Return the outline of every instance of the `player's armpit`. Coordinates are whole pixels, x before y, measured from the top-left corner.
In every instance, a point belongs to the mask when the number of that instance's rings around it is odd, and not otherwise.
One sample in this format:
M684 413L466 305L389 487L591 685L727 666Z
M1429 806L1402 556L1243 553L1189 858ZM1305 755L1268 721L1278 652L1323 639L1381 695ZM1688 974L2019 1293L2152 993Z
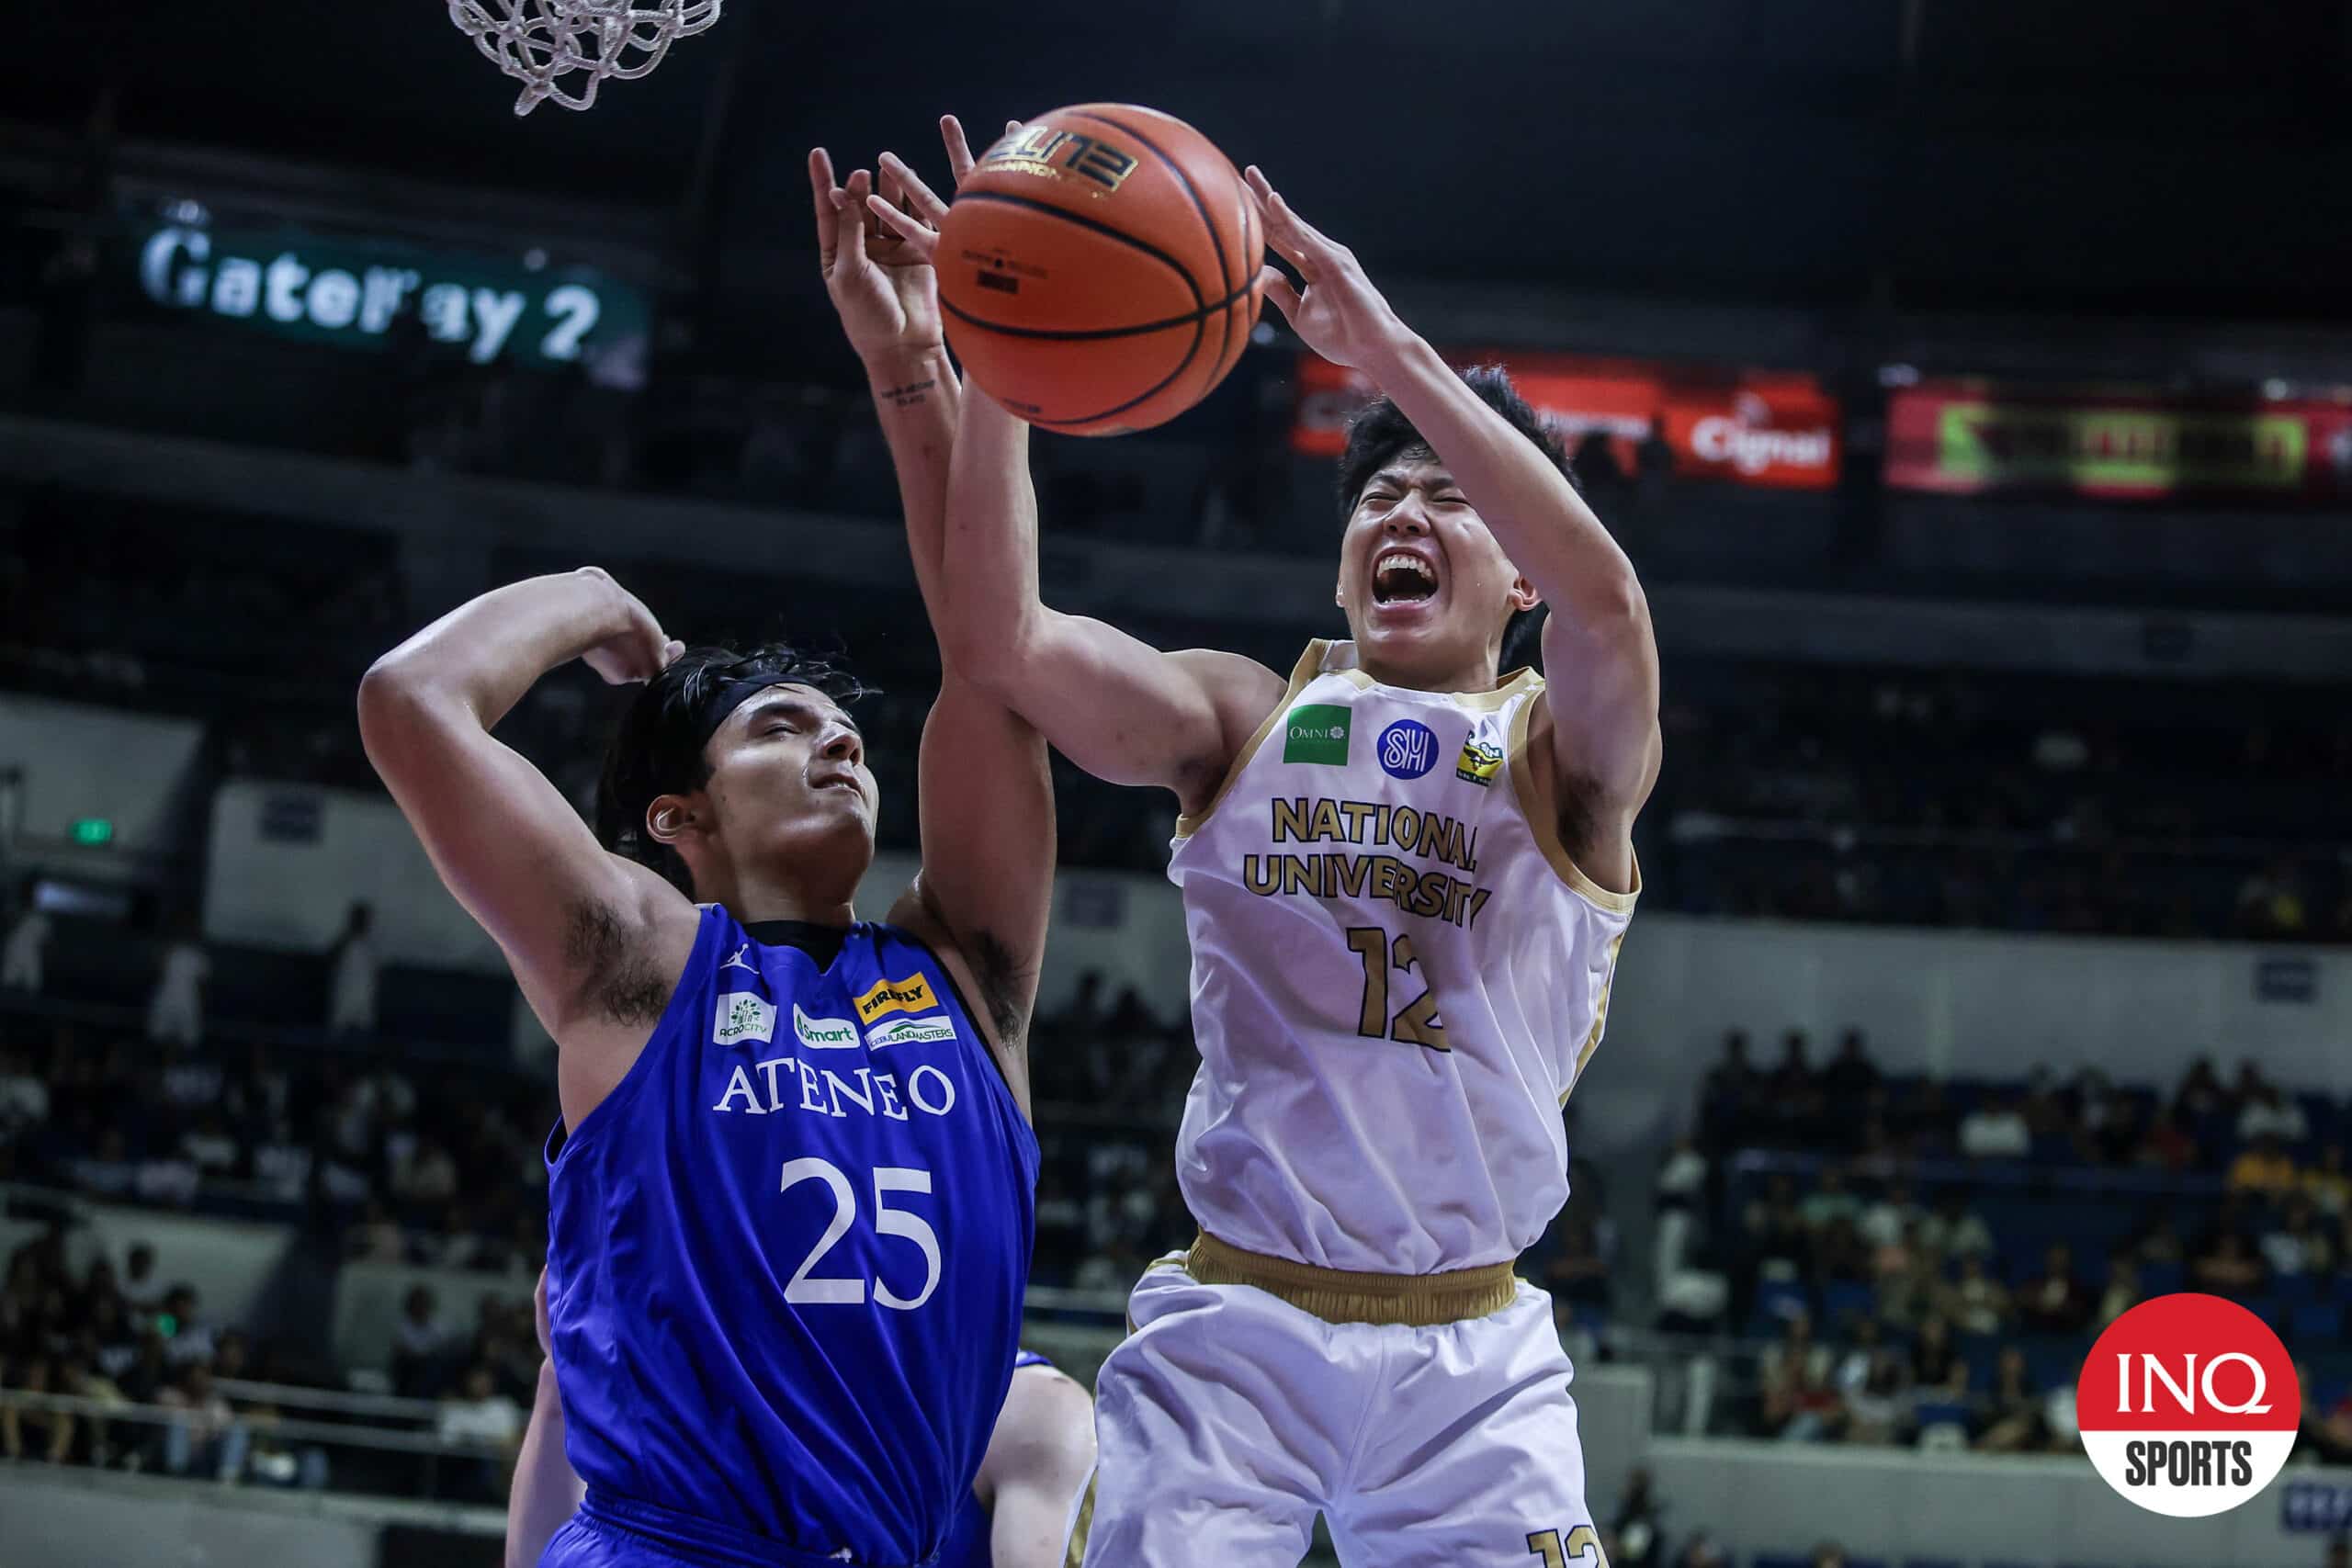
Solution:
M991 1506L991 1561L995 1568L1057 1568L1063 1562L1071 1506L1091 1472L1095 1458L1091 1400L1080 1385L1049 1367L1035 1366L1017 1370L985 1457L976 1490Z
M1655 786L1662 758L1658 659L1646 605L1636 588L1623 614L1573 624L1555 615L1544 626L1544 653L1554 793L1562 842L1588 874L1611 891L1629 891L1632 875L1631 824Z

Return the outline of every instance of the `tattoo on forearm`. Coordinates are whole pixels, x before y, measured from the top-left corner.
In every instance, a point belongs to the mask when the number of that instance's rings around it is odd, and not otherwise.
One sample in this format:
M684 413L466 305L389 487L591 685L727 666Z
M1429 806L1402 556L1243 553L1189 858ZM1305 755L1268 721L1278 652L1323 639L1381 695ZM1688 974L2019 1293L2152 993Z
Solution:
M900 409L922 405L927 400L927 394L935 388L937 378L932 378L885 389L876 394L878 399Z

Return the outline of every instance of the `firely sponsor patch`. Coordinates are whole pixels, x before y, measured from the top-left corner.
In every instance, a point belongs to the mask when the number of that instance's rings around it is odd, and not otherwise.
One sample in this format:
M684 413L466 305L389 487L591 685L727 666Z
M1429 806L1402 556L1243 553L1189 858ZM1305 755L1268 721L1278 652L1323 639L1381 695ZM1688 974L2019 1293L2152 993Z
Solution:
M855 999L859 1022L868 1025L891 1013L919 1013L936 1010L940 1005L925 976L919 974L901 979L879 981Z

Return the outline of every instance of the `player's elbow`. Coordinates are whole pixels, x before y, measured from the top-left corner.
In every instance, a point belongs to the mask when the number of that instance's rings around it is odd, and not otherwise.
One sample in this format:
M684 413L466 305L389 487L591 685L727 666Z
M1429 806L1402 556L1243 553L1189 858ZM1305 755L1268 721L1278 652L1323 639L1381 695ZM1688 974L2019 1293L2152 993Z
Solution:
M956 676L1018 712L1045 660L1046 613L1039 609L981 624L977 617L942 636L942 662Z
M362 678L357 695L357 717L363 746L380 773L391 761L413 747L419 738L436 719L447 695L405 649L395 649L376 660Z

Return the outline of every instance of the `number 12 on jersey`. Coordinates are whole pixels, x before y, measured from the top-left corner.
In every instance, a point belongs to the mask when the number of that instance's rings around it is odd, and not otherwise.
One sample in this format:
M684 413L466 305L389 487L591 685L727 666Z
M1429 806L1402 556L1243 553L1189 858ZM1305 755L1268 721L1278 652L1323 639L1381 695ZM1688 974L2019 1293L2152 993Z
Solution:
M1441 1051L1451 1050L1426 969L1422 993L1390 1018L1390 966L1403 973L1419 965L1410 935L1398 934L1393 939L1381 928L1350 928L1346 933L1347 944L1363 961L1364 986L1360 1003L1358 1034L1371 1039L1386 1039Z
M1587 1562L1586 1553L1589 1551L1589 1568L1608 1568L1607 1561L1601 1551L1596 1530L1589 1525L1582 1525L1568 1533L1564 1542L1562 1533L1555 1529L1529 1534L1526 1539L1531 1554L1543 1559L1543 1568L1566 1568L1567 1562Z

